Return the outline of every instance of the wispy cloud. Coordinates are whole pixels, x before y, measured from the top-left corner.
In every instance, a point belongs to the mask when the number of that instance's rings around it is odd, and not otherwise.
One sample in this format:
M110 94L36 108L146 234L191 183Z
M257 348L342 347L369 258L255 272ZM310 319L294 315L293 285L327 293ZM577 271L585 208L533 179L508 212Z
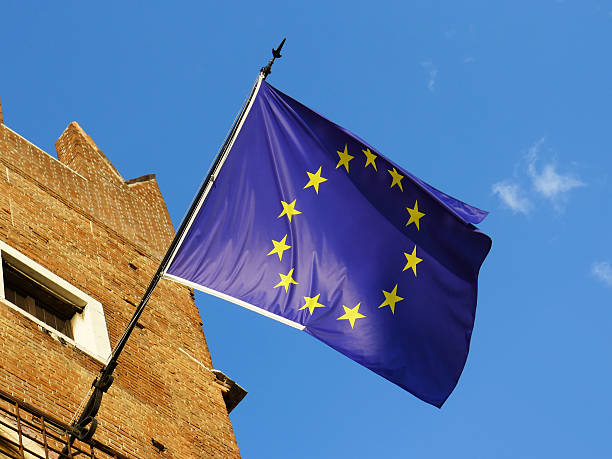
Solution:
M610 262L604 261L596 262L592 265L591 273L597 278L602 281L607 285L612 287L612 266Z
M428 80L427 87L432 93L435 89L435 87L438 71L436 67L431 60L421 62L421 66L427 71L428 75Z
M519 162L513 181L506 180L495 183L492 187L493 192L498 195L502 202L516 213L527 214L535 205L536 198L543 198L551 203L555 211L562 214L567 203L570 191L587 185L574 175L567 173L560 173L554 161L544 161L540 160L542 147L545 143L545 138L541 138L529 147L523 160Z
M466 64L473 63L477 60L473 57L469 56L463 59L463 63Z
M564 175L557 172L556 165L552 162L544 164L542 168L538 170L537 164L541 147L546 139L542 138L529 148L527 155L527 172L530 178L535 191L544 197L550 200L557 211L562 211L567 200L567 195L572 189L585 186L583 182L569 174Z
M515 213L521 213L526 214L530 212L532 205L528 198L524 194L519 185L515 183L499 182L493 185L492 188L493 193L498 195L502 202L507 206Z

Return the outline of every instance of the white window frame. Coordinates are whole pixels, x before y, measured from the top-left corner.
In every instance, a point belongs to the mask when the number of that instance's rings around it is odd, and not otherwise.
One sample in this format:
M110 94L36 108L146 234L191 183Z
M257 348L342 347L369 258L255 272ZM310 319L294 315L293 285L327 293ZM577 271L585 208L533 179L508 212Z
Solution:
M4 242L0 239L0 257L13 264L29 276L63 296L75 304L83 307L83 311L74 315L70 321L74 338L70 338L9 301L5 298L4 279L3 269L0 269L0 302L32 320L49 333L52 337L69 343L102 363L106 364L111 352L110 342L103 308L101 303L80 290Z

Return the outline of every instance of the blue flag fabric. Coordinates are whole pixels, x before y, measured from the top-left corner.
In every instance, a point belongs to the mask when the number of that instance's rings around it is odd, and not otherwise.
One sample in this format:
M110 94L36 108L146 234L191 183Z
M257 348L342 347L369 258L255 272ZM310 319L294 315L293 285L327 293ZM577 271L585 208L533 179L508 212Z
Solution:
M475 227L487 213L448 196L408 173L361 139L262 81L251 108L227 157L167 271L170 278L284 318L316 338L429 403L441 407L454 388L466 362L475 316L478 272L492 241Z

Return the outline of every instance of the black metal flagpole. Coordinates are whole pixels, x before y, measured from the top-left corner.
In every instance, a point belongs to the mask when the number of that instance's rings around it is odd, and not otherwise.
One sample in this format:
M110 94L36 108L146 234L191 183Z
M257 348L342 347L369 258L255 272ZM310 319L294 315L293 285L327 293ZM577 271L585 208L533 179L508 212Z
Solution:
M62 458L68 453L70 446L76 438L82 441L87 441L92 438L98 425L96 417L104 394L108 391L114 380L113 373L118 363L118 359L147 304L153 292L166 270L189 225L190 220L197 209L201 199L229 148L247 111L249 105L254 95L260 78L264 80L271 72L271 68L276 58L282 57L280 52L286 40L284 37L278 48L272 50L272 58L265 67L260 70L260 76L251 91L216 158L183 220L158 268L133 315L122 336L114 347L108 362L102 369L92 384L93 390L79 418L72 423L67 444L62 453Z

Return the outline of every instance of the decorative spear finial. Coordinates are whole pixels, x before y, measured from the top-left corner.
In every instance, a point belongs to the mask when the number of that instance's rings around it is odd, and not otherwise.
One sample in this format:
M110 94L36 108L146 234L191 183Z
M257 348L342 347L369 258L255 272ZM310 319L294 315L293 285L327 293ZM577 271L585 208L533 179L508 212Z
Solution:
M264 80L271 72L271 68L276 58L281 58L282 56L280 53L284 44L287 38L283 38L282 42L280 44L276 49L272 48L272 54L273 56L266 66L261 69L261 73L263 74Z

